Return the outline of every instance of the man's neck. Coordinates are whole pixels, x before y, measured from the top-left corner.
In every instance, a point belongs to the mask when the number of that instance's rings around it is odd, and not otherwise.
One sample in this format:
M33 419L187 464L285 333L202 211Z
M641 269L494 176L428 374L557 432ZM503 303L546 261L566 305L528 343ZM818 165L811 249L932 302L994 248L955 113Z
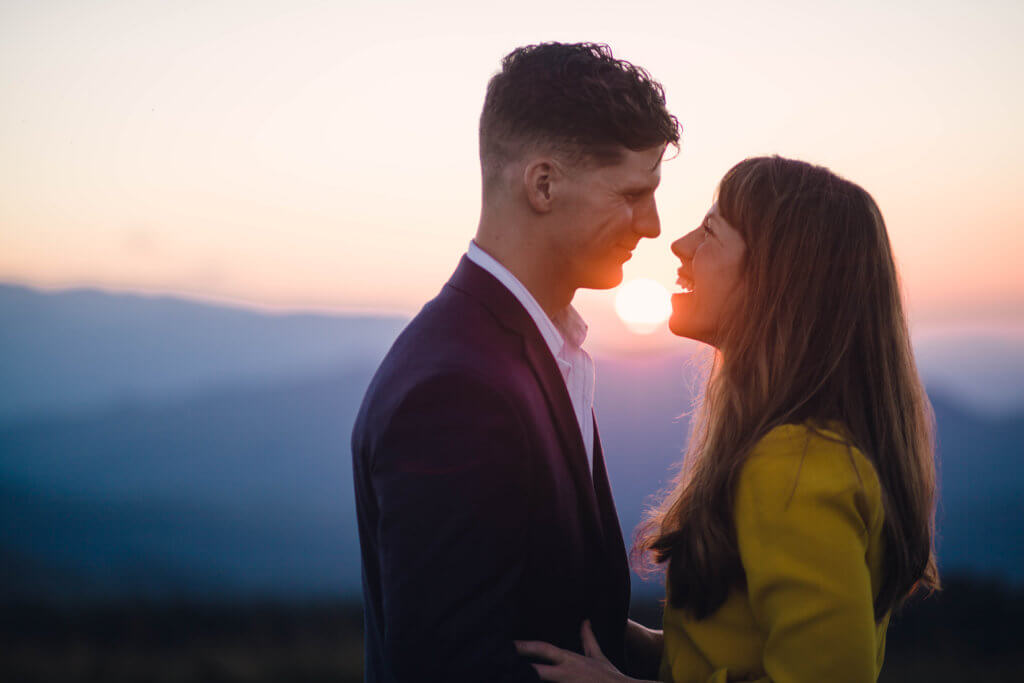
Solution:
M534 255L539 250L531 245L513 244L506 240L492 239L478 233L474 240L477 246L497 261L518 279L534 298L549 318L553 319L571 304L575 291L559 281L557 269Z

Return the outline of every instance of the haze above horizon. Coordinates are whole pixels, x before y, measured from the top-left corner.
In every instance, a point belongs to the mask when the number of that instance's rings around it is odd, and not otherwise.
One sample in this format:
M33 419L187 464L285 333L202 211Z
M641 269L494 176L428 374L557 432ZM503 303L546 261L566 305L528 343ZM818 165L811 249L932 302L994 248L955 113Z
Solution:
M608 42L619 56L644 66L665 85L670 107L684 123L682 152L665 166L658 196L663 232L657 240L640 244L625 279L649 278L671 288L677 267L667 245L702 218L721 173L743 157L773 152L824 164L869 189L884 211L902 272L912 318L929 324L1018 323L1024 318L1024 282L1017 263L1024 251L1022 175L1024 96L1018 73L1024 64L1024 5L1006 1L982 4L866 1L850 7L796 0L774 3L642 3L623 16L621 3L523 3L502 11L465 2L417 3L130 3L122 0L104 3L5 3L0 13L0 185L0 280L47 288L81 286L182 295L281 309L414 311L442 285L475 230L479 204L476 122L486 83L505 53L517 45L548 40ZM585 316L611 307L612 294L587 292L578 297Z

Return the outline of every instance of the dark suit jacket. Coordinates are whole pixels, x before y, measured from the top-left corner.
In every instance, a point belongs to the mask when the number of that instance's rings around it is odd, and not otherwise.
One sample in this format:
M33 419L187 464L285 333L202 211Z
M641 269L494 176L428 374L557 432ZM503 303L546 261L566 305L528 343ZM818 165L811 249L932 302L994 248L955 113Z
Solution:
M540 640L581 652L580 625L588 617L607 657L621 668L630 589L627 558L596 432L592 481L580 432L558 365L526 310L499 281L465 257L451 279L399 336L370 384L355 425L352 442L356 501L362 556L365 626L366 681L537 681L535 671L514 650L513 639Z

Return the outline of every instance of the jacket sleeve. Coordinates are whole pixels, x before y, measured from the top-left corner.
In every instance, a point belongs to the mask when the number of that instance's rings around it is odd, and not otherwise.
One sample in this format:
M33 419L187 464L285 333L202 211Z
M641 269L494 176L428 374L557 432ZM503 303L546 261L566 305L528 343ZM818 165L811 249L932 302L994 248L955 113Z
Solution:
M746 575L751 612L764 639L764 683L806 683L824 681L857 683L875 681L878 648L871 579L866 559L869 536L882 522L880 497L866 494L865 482L878 482L872 477L859 477L845 446L822 446L822 439L796 439L775 441L771 448L755 450L741 472L734 506L739 551ZM726 681L726 671L717 671L711 681Z
M520 582L526 557L526 533L530 504L528 439L517 412L502 395L482 380L453 371L421 383L404 398L380 436L372 468L372 478L380 513L378 530L386 657L398 681L539 681L534 669L514 651L512 627L520 621Z

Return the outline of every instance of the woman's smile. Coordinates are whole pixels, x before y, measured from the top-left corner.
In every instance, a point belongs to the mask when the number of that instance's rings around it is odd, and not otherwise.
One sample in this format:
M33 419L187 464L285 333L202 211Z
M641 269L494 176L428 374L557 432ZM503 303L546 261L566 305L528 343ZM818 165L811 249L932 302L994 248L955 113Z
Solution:
M678 277L676 283L682 287L682 294L690 294L694 293L695 289L694 283L692 277L681 268L678 271Z
M741 233L719 215L717 202L710 209L699 227L674 242L670 247L681 263L678 273L677 283L682 290L672 296L673 313L669 323L670 330L677 335L712 344L741 279L741 268L746 250L746 245Z

